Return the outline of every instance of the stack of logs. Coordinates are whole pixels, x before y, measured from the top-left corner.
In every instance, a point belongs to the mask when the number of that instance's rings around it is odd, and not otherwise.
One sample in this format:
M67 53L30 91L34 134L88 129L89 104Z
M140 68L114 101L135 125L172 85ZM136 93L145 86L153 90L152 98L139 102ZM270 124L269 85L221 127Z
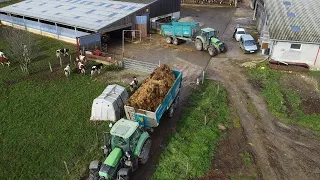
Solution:
M133 107L136 109L141 109L145 110L152 111L154 112L164 99L167 93L173 85L176 78L168 65L163 64L152 72L149 78L148 78L142 83L141 87L137 89L135 93L130 97L126 103L126 105Z

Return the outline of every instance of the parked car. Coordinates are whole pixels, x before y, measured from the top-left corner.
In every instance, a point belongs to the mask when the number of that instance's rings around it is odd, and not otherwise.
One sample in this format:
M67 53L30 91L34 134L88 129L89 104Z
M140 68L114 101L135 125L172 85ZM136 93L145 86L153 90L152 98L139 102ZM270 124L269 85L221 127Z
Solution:
M235 37L236 41L239 41L241 36L245 34L246 34L245 29L240 27L237 27L234 32L233 37L234 39Z
M245 34L240 37L240 42L239 40L240 47L244 52L245 53L254 53L258 51L258 48L256 43L253 37L249 34Z

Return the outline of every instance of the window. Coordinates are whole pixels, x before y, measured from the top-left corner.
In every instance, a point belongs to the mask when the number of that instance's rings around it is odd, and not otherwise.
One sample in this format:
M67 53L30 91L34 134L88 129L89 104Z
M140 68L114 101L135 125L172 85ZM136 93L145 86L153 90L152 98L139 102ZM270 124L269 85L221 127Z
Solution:
M294 13L288 12L287 15L288 17L295 18L296 16L296 14Z
M300 50L301 48L301 44L291 44L290 49L293 50Z
M286 6L291 6L291 2L287 1L285 1L282 3Z
M253 40L246 40L244 44L246 45L244 46L252 46L256 45L255 41Z
M301 30L300 26L290 26L291 30L294 32L300 32Z

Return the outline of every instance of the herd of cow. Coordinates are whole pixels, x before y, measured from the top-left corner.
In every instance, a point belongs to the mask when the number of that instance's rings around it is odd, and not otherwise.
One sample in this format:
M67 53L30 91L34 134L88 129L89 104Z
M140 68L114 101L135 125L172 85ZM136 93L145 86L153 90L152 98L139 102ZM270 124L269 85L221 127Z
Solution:
M79 57L76 58L77 66L77 68L78 72L84 75L85 73L85 65L87 61L86 56L82 55L81 51ZM57 58L61 58L61 56L65 56L63 57L69 56L69 49L65 48L64 49L60 49L56 50L56 54ZM91 68L91 76L92 76L97 73L98 74L100 74L100 71L103 66L103 64L101 63L94 65ZM71 73L70 63L64 69L65 76L68 77Z
M76 58L78 72L84 75L85 73L85 65L87 61L86 56L85 56L80 53L79 57ZM61 58L61 56L65 57L68 56L69 58L69 49L65 48L61 49L56 50L56 56L57 58ZM91 68L91 76L93 76L96 74L100 74L100 70L102 69L103 65L102 63L98 63L100 64L93 65ZM0 62L4 67L4 64L8 65L8 67L10 66L10 62L3 52L0 51ZM70 77L69 76L71 73L71 68L69 63L64 69L64 73L66 77Z

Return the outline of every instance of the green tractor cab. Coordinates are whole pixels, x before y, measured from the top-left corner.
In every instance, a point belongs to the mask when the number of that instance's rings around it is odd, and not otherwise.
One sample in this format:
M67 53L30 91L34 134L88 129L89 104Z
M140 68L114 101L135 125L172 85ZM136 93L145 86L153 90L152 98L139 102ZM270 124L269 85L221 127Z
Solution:
M149 153L151 146L151 142L150 137L148 133L145 129L141 128L138 123L130 120L121 119L115 123L110 132L111 137L108 144L105 135L109 133L104 133L104 144L103 148L104 154L106 158L104 162L94 161L91 162L89 167L90 171L89 180L110 180L112 179L123 180L129 179L130 174L137 169L139 164L145 164L149 157Z
M201 29L201 33L200 35L196 37L195 44L196 49L200 51L204 50L208 50L208 52L212 57L217 55L219 53L223 53L227 52L227 45L219 40L218 38L218 34L219 32L212 28L203 28L205 29Z

